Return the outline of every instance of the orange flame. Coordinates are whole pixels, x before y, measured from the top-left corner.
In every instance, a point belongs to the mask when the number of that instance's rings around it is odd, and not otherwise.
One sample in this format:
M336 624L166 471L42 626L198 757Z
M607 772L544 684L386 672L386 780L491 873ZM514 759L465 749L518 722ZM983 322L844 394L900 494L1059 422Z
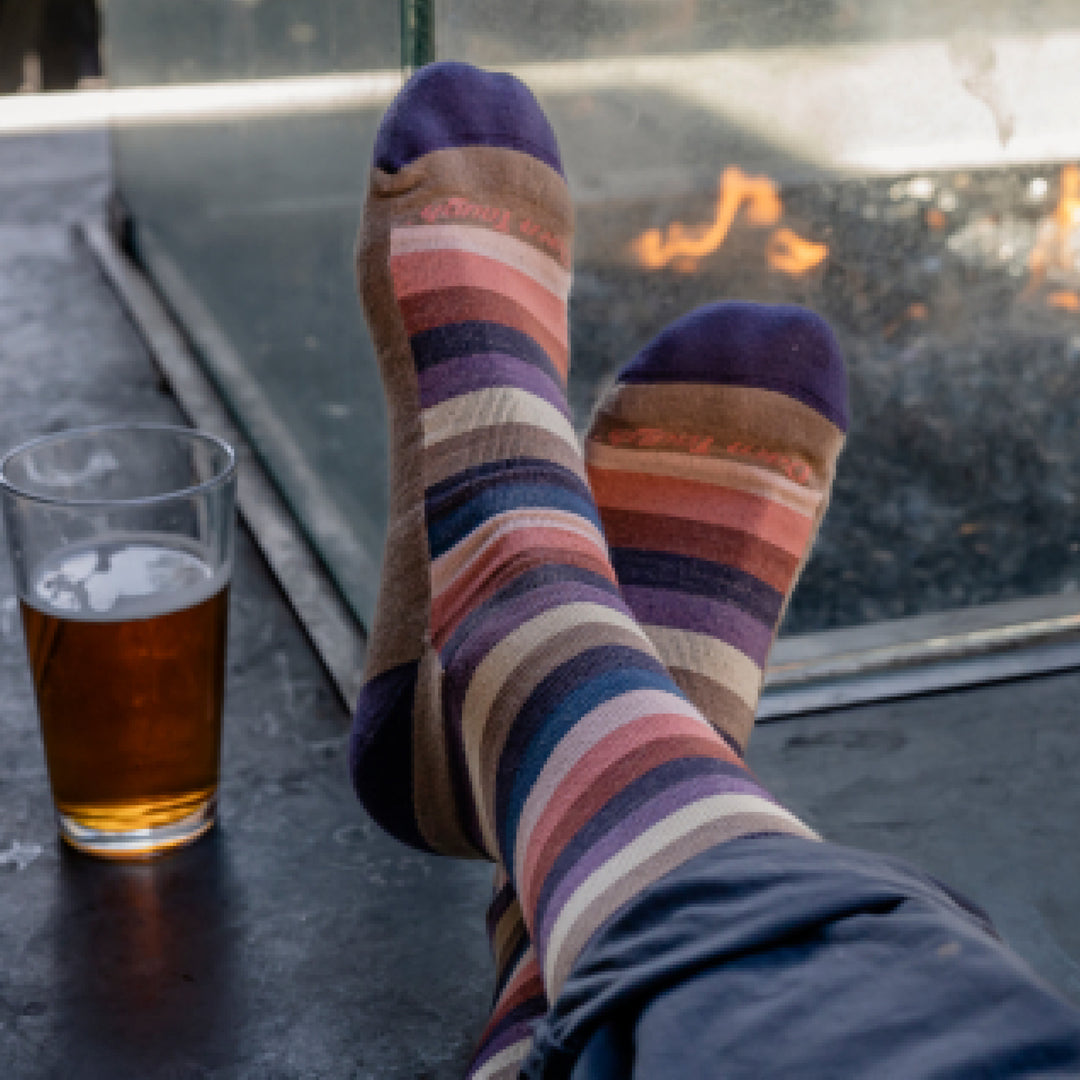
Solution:
M801 274L819 265L828 255L827 245L812 242L799 237L788 228L780 228L773 233L769 240L766 250L767 259L771 268L793 275Z
M1068 165L1062 169L1060 201L1052 216L1043 222L1036 242L1029 257L1032 279L1027 291L1037 288L1046 278L1048 271L1055 269L1074 273L1080 266L1080 166ZM1069 301L1060 301L1064 293L1055 293L1047 300L1054 306L1070 310Z
M1052 307L1061 310L1073 313L1080 313L1080 294L1070 291L1057 291L1047 295L1047 303Z
M680 271L689 272L695 270L702 259L719 249L726 239L741 209L745 206L750 221L755 225L769 226L777 224L783 211L777 185L767 176L750 177L735 165L724 170L720 180L713 223L694 231L688 231L680 221L673 222L665 232L650 228L631 243L631 250L641 264L650 269L660 269L669 265ZM828 247L804 240L786 228L781 228L770 237L767 252L770 266L791 274L798 274L819 264L828 254Z

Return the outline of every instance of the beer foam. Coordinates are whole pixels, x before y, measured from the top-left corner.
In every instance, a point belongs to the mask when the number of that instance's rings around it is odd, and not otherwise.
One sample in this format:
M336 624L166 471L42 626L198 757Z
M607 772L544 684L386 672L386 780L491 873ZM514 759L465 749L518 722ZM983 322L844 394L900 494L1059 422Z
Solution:
M99 541L62 551L51 557L35 575L27 602L46 613L91 621L113 621L162 615L192 606L210 597L224 586L228 577L227 567L216 573L205 560L190 550L154 537L139 537L113 541Z

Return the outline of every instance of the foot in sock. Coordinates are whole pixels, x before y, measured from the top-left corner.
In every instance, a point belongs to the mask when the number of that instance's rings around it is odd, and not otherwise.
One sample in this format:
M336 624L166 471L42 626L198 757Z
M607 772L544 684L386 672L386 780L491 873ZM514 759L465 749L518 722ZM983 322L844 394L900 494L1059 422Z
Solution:
M828 504L836 463L848 426L845 373L836 337L822 318L800 307L727 302L702 307L668 326L623 369L595 415L585 446L588 473L623 596L682 690L716 727L744 752L752 727L769 651Z
M733 746L746 750L769 649L824 512L847 424L845 378L837 343L824 320L800 308L723 302L701 308L668 327L623 370L598 409L585 444L588 470L624 598L687 697ZM540 968L525 931L524 917L508 885L502 885L488 917L500 988L469 1076L481 1079L513 1074L511 1065L527 1054L533 1024L546 1010L546 1000L521 1001L521 986L536 985Z
M586 577L611 578L564 395L567 364L566 298L569 290L572 211L553 132L529 91L511 76L483 73L463 64L439 63L414 74L385 116L378 133L357 259L358 284L375 342L387 400L390 441L390 509L383 573L352 744L354 780L369 813L390 832L413 845L450 854L476 855L483 843L469 820L462 820L442 719L440 645L469 605L516 573L541 566L550 547L566 554ZM484 544L458 547L449 540L508 470L514 473L514 493L501 513L476 523Z
M469 396L468 356L475 346L501 359L500 396L479 386L469 406L493 408L490 427L502 426L503 453L523 452L522 425L501 422L499 410L516 390L539 399L525 439L576 476L582 475L561 397L566 371L565 299L569 286L570 209L554 136L528 90L507 76L483 75L464 65L440 64L424 69L398 98L380 128L357 270L387 389L393 481L383 576L356 726L357 747L392 746L391 753L357 753L358 768L378 760L378 771L360 783L372 815L419 846L456 854L476 854L443 794L450 785L441 730L441 667L430 629L461 608L461 567L447 559L432 602L431 545L424 519L423 491L461 465L484 466L470 437L460 440L421 433L418 406L444 405L432 423L446 425L455 399ZM795 309L748 309L748 305L715 305L668 329L639 359L645 381L610 402L614 437L638 441L602 445L590 437L594 476L604 477L605 525L621 538L637 515L620 504L630 487L644 490L667 481L623 476L606 466L666 433L651 418L688 393L673 384L640 400L657 362L692 337L709 339L712 321L728 323L734 365L754 363L769 339L783 351L785 326L796 349L808 315ZM703 691L691 700L704 707L710 676L701 671L722 649L669 622L673 613L709 620L700 597L681 612L657 610L657 601L673 599L670 576L681 552L666 552L665 509L647 522L662 529L657 548L638 535L630 545L613 541L629 605L642 621L680 686ZM693 461L703 443L672 445L671 437L694 438L683 417L666 431L668 445L657 448L660 462L682 451ZM531 543L540 555L543 538L529 535L527 514L503 529L505 543ZM753 717L744 692L740 721L724 725L737 742L744 741ZM578 537L582 566L592 565L593 534ZM416 330L418 369L399 362ZM688 544L692 529L718 534L709 523L682 519ZM736 683L745 690L753 680L748 662L735 658L745 677ZM723 681L712 680L711 698L731 696ZM408 765L404 774L385 771L385 758ZM571 539L565 520L556 541L565 548ZM456 359L456 366L432 363L444 352ZM680 376L678 360L658 381ZM746 333L750 357L738 357ZM746 616L768 621L769 611ZM657 556L670 555L661 569Z
M473 848L502 863L521 903L549 997L555 998L581 948L613 912L643 889L704 850L747 834L814 834L761 790L735 752L684 698L620 598L599 528L599 515L563 427L568 411L558 383L566 344L553 322L503 294L517 267L507 259L487 288L451 286L476 255L472 240L506 239L497 223L513 228L515 194L529 197L529 228L519 225L526 254L566 249L553 205L566 191L554 167L532 155L543 114L517 84L453 64L419 72L393 106L376 145L415 145L414 132L438 132L438 146L376 171L366 213L362 259L365 293L391 409L395 462L392 485L405 484L421 509L408 510L399 492L390 497L401 512L423 514L431 645L443 670L443 723L437 731L389 735L359 719L352 747L354 778L362 798L400 838L433 847L419 821L412 779L422 756L442 747L445 789L423 797L448 807L451 825ZM491 115L506 144L477 146L476 123L449 141L444 130L458 112L448 104L458 91L470 98L467 116ZM430 224L448 206L465 207L457 243L417 249L408 230ZM435 271L421 258L407 268L394 259L433 251L448 253ZM546 376L527 385L522 370Z

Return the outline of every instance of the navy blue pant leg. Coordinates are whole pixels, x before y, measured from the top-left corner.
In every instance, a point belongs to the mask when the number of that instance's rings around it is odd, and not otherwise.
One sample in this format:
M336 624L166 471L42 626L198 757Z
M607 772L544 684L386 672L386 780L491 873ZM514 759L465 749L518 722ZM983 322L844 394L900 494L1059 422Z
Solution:
M1080 1076L1080 1012L1040 979L998 939L984 914L935 881L895 859L792 837L760 837L726 843L680 867L617 913L588 944L541 1030L524 1074L532 1080L673 1080L705 1078L760 1080L777 1077L895 1080Z

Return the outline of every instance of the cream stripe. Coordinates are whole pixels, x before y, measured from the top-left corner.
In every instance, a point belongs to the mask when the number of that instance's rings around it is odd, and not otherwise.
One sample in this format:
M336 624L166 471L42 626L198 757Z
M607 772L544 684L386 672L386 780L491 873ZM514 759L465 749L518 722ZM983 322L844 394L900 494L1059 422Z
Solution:
M555 435L580 453L580 447L571 423L553 405L523 389L512 387L490 387L455 396L421 412L424 449L429 448L466 430L475 431L482 428L512 423L541 428Z
M774 813L737 813L706 823L636 867L635 872L628 874L599 898L587 916L579 920L571 930L561 950L561 967L556 968L555 981L561 988L581 951L588 943L597 928L643 890L658 882L666 875L702 853L738 838L754 835L792 835L808 840L821 840L802 823L791 824L782 821Z
M608 553L605 539L598 529L580 516L555 508L519 508L494 515L431 563L431 576L433 600L437 599L464 575L491 545L520 530L536 528L557 528L563 532L572 533L595 545L600 558L606 558Z
M785 476L767 469L728 459L671 452L624 449L588 439L585 445L585 457L590 468L622 472L634 472L687 479L755 494L778 502L807 517L813 517L823 497L822 493L803 486Z
M522 881L529 837L547 806L547 799L559 786L582 757L611 733L645 716L672 713L682 714L690 711L686 701L675 693L650 688L629 691L612 698L599 705L568 731L551 752L524 803L515 838L514 861L515 881ZM703 726L709 727L703 718Z
M587 484L584 461L577 445L570 447L560 437L533 427L510 424L503 428L486 429L483 439L475 439L471 431L465 430L456 437L445 441L423 454L423 481L426 488L439 483L462 471L476 466L520 456L533 456L565 468Z
M669 667L685 669L725 685L752 710L757 708L763 674L761 669L746 655L730 644L707 634L661 626L649 625L643 627Z
M492 648L478 665L466 691L462 706L463 739L472 792L477 801L480 821L487 850L493 854L498 851L491 814L484 796L484 779L481 775L481 757L485 729L494 703L507 679L523 660L553 637L574 625L610 625L620 627L641 638L641 649L652 657L656 655L651 643L631 616L596 603L578 602L565 604L544 612L520 626Z
M614 891L622 880L634 875L646 861L703 827L712 824L723 825L723 819L752 813L756 819L763 815L773 818L802 835L815 836L812 831L788 811L759 796L740 792L729 792L699 800L672 813L634 839L603 864L574 891L557 917L547 941L544 961L545 987L552 1001L561 989L560 972L566 972L574 958L569 956L564 964L560 955L576 923L584 916L591 916L590 934L610 913L603 904L604 894ZM635 882L634 892L639 892L649 882Z
M517 1077L521 1065L530 1051L533 1041L531 1037L509 1045L491 1058L478 1072L469 1074L467 1080L513 1080Z
M390 246L391 256L438 250L459 250L493 258L505 263L525 274L564 302L569 294L572 275L555 260L518 238L486 228L473 227L450 224L427 224L414 226L398 226L391 231Z

